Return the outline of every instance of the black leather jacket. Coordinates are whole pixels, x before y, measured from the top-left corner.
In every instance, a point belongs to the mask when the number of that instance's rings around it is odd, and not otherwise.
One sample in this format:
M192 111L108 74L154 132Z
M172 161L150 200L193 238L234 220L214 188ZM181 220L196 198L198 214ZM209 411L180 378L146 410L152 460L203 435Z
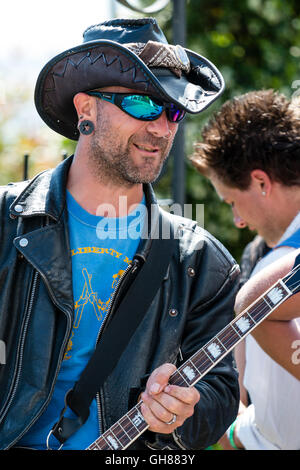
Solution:
M1 189L0 200L0 339L6 344L6 363L0 366L0 449L12 448L44 411L51 397L72 326L73 316L72 278L65 196L65 188L71 157L53 170L44 172L29 182L10 184ZM194 222L181 218L183 230L162 285L116 367L100 391L100 429L105 430L126 413L141 385L140 379L165 362L179 362L187 359L232 320L239 268L230 255L211 235L196 227ZM194 414L172 435L158 435L147 431L131 447L137 449L143 447L145 439L157 447L200 449L216 442L236 417L239 399L237 375L232 365L232 358L229 354L197 384L201 397ZM137 258L147 263L147 254L151 248L151 240L145 240L139 248ZM146 200L159 210L150 187L146 186Z

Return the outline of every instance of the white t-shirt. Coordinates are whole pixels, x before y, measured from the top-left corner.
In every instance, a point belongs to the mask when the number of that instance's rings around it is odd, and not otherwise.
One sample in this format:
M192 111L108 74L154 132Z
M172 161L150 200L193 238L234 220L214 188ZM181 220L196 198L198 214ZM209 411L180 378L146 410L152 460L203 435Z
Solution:
M250 395L252 403L239 418L238 437L246 450L295 450L300 449L300 381L298 380L266 354L250 334L246 339L246 363L244 379L244 385ZM294 248L284 246L271 251L255 267L253 275L274 261L294 250ZM285 240L300 228L300 212L290 225L282 237L279 243ZM300 325L300 314L298 319L294 320ZM291 348L291 357L293 351Z

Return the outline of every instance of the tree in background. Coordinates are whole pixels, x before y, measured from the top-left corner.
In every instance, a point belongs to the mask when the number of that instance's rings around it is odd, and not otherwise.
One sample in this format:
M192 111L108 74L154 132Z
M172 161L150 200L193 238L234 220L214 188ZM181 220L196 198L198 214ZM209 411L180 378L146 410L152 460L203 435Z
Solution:
M215 63L224 76L226 88L222 97L207 110L198 116L186 117L186 152L188 156L192 154L194 143L201 139L201 130L207 121L221 106L228 99L251 90L274 88L289 97L300 95L300 3L295 0L247 0L243 1L235 0L222 1L206 0L186 0L187 24L186 47L197 51ZM255 235L247 229L240 230L233 227L231 209L220 201L209 181L197 173L187 160L186 179L186 202L192 204L201 203L205 204L205 228L221 240L238 261L245 246ZM168 38L171 38L171 20L167 20ZM162 179L159 184L163 193L167 190Z
M33 105L33 91L28 83L21 82L17 85L4 80L0 81L1 86L0 101L0 185L4 185L10 182L19 181L25 178L24 169L24 156L29 154L28 167L28 176L31 177L44 170L56 166L59 161L62 157L61 153L62 139L42 124L37 126L32 115Z

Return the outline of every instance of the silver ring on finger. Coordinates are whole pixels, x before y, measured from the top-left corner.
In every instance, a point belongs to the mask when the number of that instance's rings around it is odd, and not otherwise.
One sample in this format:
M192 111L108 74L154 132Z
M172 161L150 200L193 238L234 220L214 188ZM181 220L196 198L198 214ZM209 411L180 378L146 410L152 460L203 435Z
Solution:
M164 424L170 425L176 422L177 417L176 414L173 414L173 415L172 419L168 422L167 422Z

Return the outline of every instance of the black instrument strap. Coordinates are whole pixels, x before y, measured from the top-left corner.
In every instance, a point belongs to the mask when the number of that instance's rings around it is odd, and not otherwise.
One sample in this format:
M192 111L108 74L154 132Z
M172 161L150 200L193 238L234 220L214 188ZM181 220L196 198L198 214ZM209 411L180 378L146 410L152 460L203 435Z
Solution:
M89 416L89 406L99 390L102 384L114 368L119 360L122 353L150 305L164 278L175 246L175 238L172 233L170 239L152 239L151 248L146 260L140 269L134 281L130 286L125 296L105 330L101 339L87 365L72 390L67 393L65 399L65 407L62 411L59 419L52 429L52 433L59 442L63 443L83 425ZM79 418L75 419L63 417L68 406Z

